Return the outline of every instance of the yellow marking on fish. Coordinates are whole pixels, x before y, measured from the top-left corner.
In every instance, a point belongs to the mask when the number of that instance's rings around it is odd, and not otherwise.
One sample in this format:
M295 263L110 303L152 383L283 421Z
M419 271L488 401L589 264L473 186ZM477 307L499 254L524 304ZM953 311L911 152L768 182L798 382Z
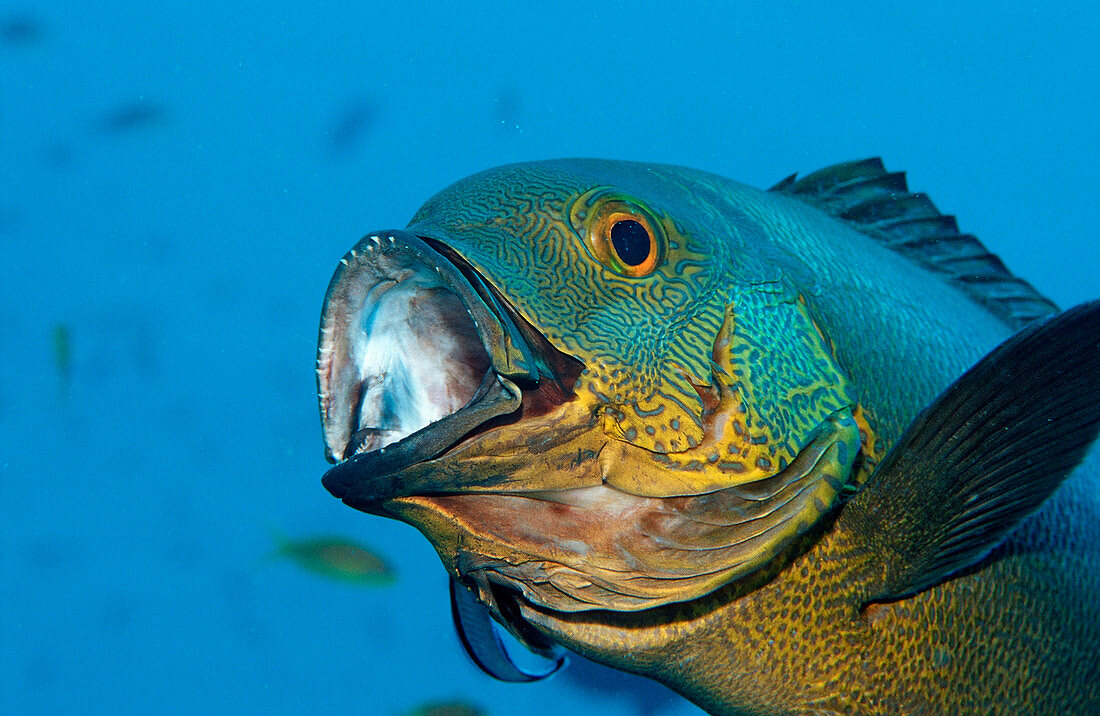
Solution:
M852 487L860 487L872 473L886 452L886 447L873 428L874 420L873 416L863 405L857 405L853 412L853 417L859 429L862 459L858 464L858 469L852 480Z

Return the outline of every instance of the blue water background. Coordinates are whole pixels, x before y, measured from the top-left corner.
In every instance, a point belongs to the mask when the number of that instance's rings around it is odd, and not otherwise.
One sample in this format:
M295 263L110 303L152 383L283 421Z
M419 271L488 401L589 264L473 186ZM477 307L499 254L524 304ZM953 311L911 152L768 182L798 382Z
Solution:
M880 155L1022 275L1063 306L1100 296L1097 5L1093 3L653 3L101 2L48 0L0 6L0 713L405 713L428 700L461 699L494 714L691 714L699 711L658 688L583 665L541 685L505 686L482 677L465 661L451 632L443 570L426 541L410 527L357 513L330 497L319 483L324 464L312 371L320 300L338 258L367 230L402 226L427 197L458 178L501 163L564 156L595 156L675 163L702 168L761 186L838 161ZM293 536L335 532L369 544L397 564L398 584L374 589L329 582L271 557L271 528ZM71 369L57 359L53 336L58 325L70 331Z

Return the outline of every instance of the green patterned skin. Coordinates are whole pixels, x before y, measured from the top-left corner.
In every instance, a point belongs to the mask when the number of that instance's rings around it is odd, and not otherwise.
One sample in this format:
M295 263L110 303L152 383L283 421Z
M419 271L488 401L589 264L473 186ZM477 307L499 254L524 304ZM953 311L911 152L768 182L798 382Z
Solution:
M473 266L553 345L586 367L575 387L607 438L600 448L604 483L645 499L705 493L755 481L782 469L835 414L859 424L859 455L838 457L862 479L916 415L965 369L1014 332L1012 328L948 282L839 220L790 196L762 191L713 175L676 167L593 160L562 160L496 168L459 182L429 201L413 218L409 231L447 244ZM823 513L808 531L788 534L782 553L706 594L689 594L655 608L558 609L525 589L520 612L552 639L594 660L660 680L715 714L1100 713L1100 677L1094 652L1100 643L1100 506L1096 464L1093 458L985 561L917 595L860 609L866 596L861 579L880 559ZM647 278L629 278L596 261L577 226L577 201L594 191L639 204L654 217L667 241L663 263ZM389 509L426 532L453 573L461 575L472 559L523 565L518 553L477 523L473 497L400 498ZM560 509L547 507L539 519L554 520Z
M805 351L789 351L792 342L810 342L802 328L811 324L795 276L810 272L798 259L760 240L758 222L728 206L701 204L696 193L703 187L685 184L676 169L625 163L588 161L531 164L500 168L465 179L431 199L413 218L409 231L443 240L488 279L556 348L581 360L586 368L578 387L600 401L605 430L615 438L659 455L682 454L704 441L704 404L698 387L714 385L715 342L731 307L736 311L736 346L753 371L777 378L750 385L760 424L771 430L768 460L788 461L825 416L854 402L845 381L824 343ZM667 238L666 258L653 275L642 278L623 277L595 260L570 219L576 202L594 190L635 201L656 216ZM790 410L795 392L815 410ZM737 480L732 469L718 479L725 485ZM740 480L747 481L763 475L749 468Z

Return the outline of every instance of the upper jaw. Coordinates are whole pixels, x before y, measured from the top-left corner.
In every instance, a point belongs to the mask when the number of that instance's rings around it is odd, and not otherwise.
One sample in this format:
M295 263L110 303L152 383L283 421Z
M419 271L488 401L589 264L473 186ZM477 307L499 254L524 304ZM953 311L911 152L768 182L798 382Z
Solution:
M317 380L327 459L338 464L324 477L324 484L335 496L346 499L351 492L361 492L361 502L378 502L418 490L393 478L403 469L438 456L486 421L518 411L522 402L522 387L558 379L546 345L532 347L540 338L477 273L445 244L398 230L369 234L344 256L331 281L325 299L318 342Z

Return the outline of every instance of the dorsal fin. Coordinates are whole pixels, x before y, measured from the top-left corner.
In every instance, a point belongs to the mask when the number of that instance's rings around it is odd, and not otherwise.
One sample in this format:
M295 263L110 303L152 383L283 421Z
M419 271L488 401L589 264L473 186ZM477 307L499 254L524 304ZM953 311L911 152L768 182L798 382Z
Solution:
M959 233L954 216L941 214L925 194L909 192L903 172L887 172L879 157L829 166L799 179L792 174L768 190L789 195L850 223L856 229L878 240L920 265L939 274L1017 329L1056 310L1056 306L1025 281L1011 274L998 257L990 253L975 236Z

